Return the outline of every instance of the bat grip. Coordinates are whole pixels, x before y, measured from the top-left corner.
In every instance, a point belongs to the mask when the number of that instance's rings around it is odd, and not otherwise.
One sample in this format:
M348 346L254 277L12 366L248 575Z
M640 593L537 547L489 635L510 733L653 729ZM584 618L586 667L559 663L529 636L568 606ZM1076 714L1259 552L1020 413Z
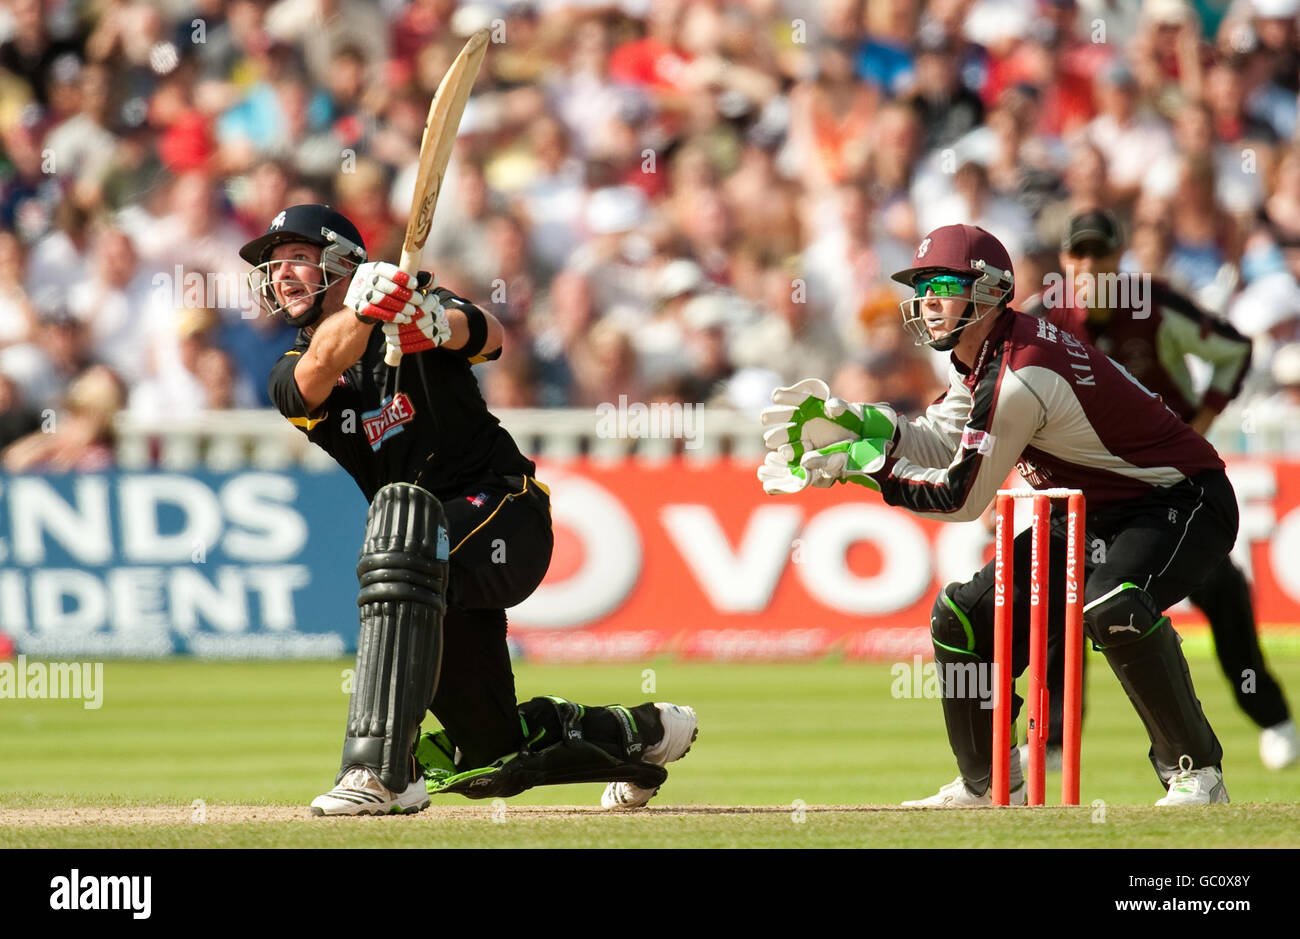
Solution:
M421 253L420 249L412 250L404 245L399 263L399 268L414 278L418 275ZM400 346L389 344L385 352L385 363L390 367L396 368L400 363L403 356Z

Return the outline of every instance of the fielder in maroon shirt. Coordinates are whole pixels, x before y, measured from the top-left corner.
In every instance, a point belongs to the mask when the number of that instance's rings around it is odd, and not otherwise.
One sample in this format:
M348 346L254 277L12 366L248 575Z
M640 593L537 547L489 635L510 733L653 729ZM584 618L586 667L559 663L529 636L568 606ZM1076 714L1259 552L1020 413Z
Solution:
M1014 282L1011 261L1000 242L981 228L955 224L932 231L917 247L912 266L893 276L914 289L915 297L903 303L904 323L920 344L951 352L948 391L919 419L902 421L888 405L852 404L822 395L823 384L812 379L773 393L774 406L763 413L770 453L758 474L769 494L849 481L880 492L886 502L928 518L966 522L980 517L1014 467L1033 488L1076 487L1088 497L1085 631L1110 664L1148 730L1151 760L1166 794L1157 805L1178 805L1228 801L1221 770L1222 749L1198 702L1178 640L1164 610L1189 594L1231 550L1239 526L1235 497L1215 449L1121 367L1068 331L1008 308ZM947 584L934 603L930 627L941 681L947 667L993 662L993 566L991 562L968 582ZM932 808L990 805L992 714L989 702L945 683L943 704L949 739L962 775L931 798L905 804ZM1028 664L1028 584L1030 537L1027 531L1016 539L1013 596L1013 675ZM1064 517L1053 516L1050 584L1064 584ZM1059 631L1064 615L1062 590L1049 593L1049 622ZM1026 800L1018 759L1012 759L1012 803Z

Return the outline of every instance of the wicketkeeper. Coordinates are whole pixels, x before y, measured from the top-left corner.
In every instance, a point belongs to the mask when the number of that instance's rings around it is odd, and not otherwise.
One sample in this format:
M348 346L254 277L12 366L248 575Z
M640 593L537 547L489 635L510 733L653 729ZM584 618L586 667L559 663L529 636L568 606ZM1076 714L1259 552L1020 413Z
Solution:
M485 406L470 365L500 357L503 331L497 319L435 285L431 274L410 277L393 264L369 261L356 226L326 205L297 205L276 215L265 234L244 245L240 255L254 267L249 279L264 309L300 329L297 342L272 368L269 392L282 413L353 476L371 504L358 570L361 629L341 766L335 787L310 803L314 815L415 813L429 805L429 793L456 792L475 798L510 796L536 785L604 781L606 809L644 806L666 778L665 764L685 755L696 735L694 710L665 703L587 708L554 696L517 703L507 644L507 610L534 592L547 571L553 546L548 489L535 478L535 468ZM398 369L383 363L387 344L399 346L405 358ZM443 726L416 739L426 708Z
M854 404L828 397L825 383L811 379L773 393L774 406L763 413L769 454L758 475L770 495L847 482L878 492L886 502L937 520L968 521L978 519L1014 466L1035 489L1059 487L1083 490L1088 505L1084 624L1093 646L1103 652L1145 726L1151 742L1150 758L1165 793L1158 806L1228 801L1221 769L1222 749L1198 702L1176 634L1163 611L1201 584L1233 547L1238 525L1236 500L1219 456L1208 443L1112 361L1065 330L1008 308L1014 282L1011 261L1002 243L981 228L954 224L934 230L918 244L912 266L893 277L913 289L914 297L901 303L905 325L922 345L950 352L949 389L922 417L908 423L885 404ZM969 581L944 586L932 607L931 633L941 680L948 663L992 667L995 571L991 562ZM934 796L904 805L955 807L991 805L992 708L975 694L959 697L944 683L943 714L961 775ZM1030 532L1014 541L1013 675L1028 665L1028 583ZM1064 584L1064 516L1053 518L1050 583ZM1012 804L1024 804L1026 793L1018 759L1011 759ZM1050 590L1049 621L1058 632L1063 622L1064 592Z

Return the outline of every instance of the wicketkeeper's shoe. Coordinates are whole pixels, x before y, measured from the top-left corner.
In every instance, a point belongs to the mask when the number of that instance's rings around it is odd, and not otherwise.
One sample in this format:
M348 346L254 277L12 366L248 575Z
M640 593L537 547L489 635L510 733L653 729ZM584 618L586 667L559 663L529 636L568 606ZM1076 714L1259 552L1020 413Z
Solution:
M1300 736L1297 732L1297 726L1293 720L1289 720L1265 729L1260 734L1259 747L1260 757L1264 766L1271 770L1279 770L1295 764L1300 758Z
M976 808L993 806L991 788L982 795L977 795L967 788L963 777L958 776L954 781L944 786L934 795L925 799L904 801L900 804L904 807L925 808ZM1016 750L1013 746L1010 756L1009 765L1009 805L1014 806L1026 806L1027 789Z
M1156 802L1156 806L1175 806L1198 805L1229 802L1229 796L1220 770L1215 767L1192 769L1190 757L1184 756L1180 762L1180 769L1169 781L1168 794Z
M430 802L423 779L412 781L403 792L398 793L386 788L373 771L366 767L354 766L346 772L334 788L313 800L310 807L314 816L414 814L429 806Z
M697 715L691 707L665 703L655 703L663 729L663 735L658 743L645 749L643 756L643 761L662 766L681 758L688 753L697 736ZM658 788L647 789L628 782L610 782L602 795L601 804L604 809L631 809L643 806L658 792Z

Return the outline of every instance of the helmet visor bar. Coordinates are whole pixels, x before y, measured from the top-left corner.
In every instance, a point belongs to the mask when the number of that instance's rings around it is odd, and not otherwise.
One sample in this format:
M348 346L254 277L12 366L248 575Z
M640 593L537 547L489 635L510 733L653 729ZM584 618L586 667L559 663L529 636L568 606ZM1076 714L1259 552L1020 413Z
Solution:
M300 301L310 302L330 288L332 281L329 271L321 264L288 259L266 261L254 267L248 274L249 285L266 315L279 315L290 316L289 308ZM320 271L320 282L310 282L284 275L279 269L286 264L298 266L309 264Z

